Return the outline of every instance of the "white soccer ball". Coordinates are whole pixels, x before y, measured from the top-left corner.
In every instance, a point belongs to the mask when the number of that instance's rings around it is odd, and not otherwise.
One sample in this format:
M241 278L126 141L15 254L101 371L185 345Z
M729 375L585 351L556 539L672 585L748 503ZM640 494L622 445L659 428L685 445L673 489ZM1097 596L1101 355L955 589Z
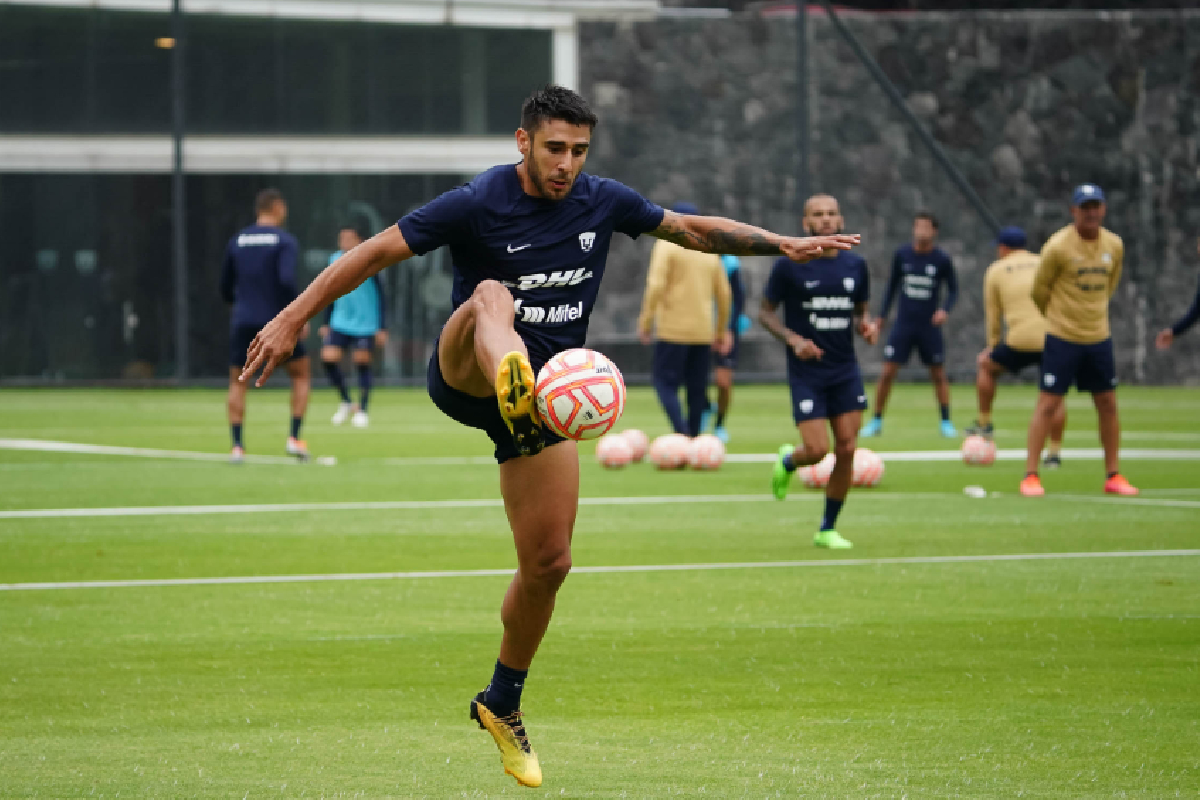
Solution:
M987 466L994 463L996 456L996 447L993 441L979 435L971 435L964 440L961 450L963 461L968 465Z
M632 461L639 464L646 457L649 447L649 440L647 435L642 431L638 429L629 429L620 434L630 446L632 454Z
M633 451L625 437L615 434L609 434L600 438L597 443L595 454L597 461L604 467L610 469L617 469L625 467L632 461Z
M884 475L884 463L881 457L872 450L865 448L858 448L855 452L853 460L853 473L852 482L855 487L874 487L880 483Z
M834 453L827 453L825 457L816 464L798 470L801 480L807 488L824 488L827 484L836 460Z
M623 413L626 391L622 375L615 365L600 353L582 347L561 352L548 361L539 372L535 390L537 409L542 421L556 434L573 440L588 440L598 438L609 432Z
M709 434L702 434L690 442L689 463L692 469L703 470L716 470L722 465L725 457L725 448L722 442L716 436Z
M651 444L649 450L649 459L654 466L661 470L677 469L686 465L690 456L691 445L689 437L680 434L668 434L656 438Z

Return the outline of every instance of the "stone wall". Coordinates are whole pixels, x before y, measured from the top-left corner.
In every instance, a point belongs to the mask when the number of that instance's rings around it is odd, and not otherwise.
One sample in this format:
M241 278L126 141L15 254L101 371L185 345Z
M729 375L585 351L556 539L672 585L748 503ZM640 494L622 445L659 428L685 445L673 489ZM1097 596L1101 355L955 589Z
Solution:
M1153 333L1184 311L1200 279L1196 242L1200 229L1200 13L1166 11L1133 15L1123 12L974 12L876 15L847 12L843 17L1002 223L1023 225L1037 246L1068 221L1069 188L1085 180L1100 183L1110 196L1108 226L1124 238L1127 252L1125 278L1111 309L1121 374L1126 382L1200 382L1200 332L1180 342L1168 357L1153 351ZM660 203L690 200L704 209L788 233L797 232L795 185L795 28L793 19L745 13L721 20L670 19L634 24L588 23L581 30L581 85L601 115L588 170L625 181ZM892 250L908 239L914 210L931 208L942 220L942 246L956 258L962 287L960 302L948 325L949 367L958 378L967 378L983 342L981 287L983 272L994 256L990 233L821 12L809 14L812 150L811 186L840 198L849 231L861 232L874 283L873 306L877 308ZM592 339L613 344L633 331L650 242L615 242L607 278ZM779 373L783 362L779 347L763 340L748 347L747 370ZM756 308L770 259L747 259ZM859 347L867 372L878 369L880 348ZM641 371L644 353L629 346L630 370Z

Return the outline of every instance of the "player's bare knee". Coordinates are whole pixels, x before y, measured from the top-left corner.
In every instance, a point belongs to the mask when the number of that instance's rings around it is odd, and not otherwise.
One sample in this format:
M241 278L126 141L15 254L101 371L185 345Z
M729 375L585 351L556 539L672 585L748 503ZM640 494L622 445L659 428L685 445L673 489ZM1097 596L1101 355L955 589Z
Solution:
M544 548L528 565L522 565L522 572L527 578L545 589L555 590L564 582L572 567L572 558L569 547L561 548Z
M507 287L495 280L483 280L475 289L472 294L471 301L476 313L487 313L491 314L502 313L510 316L514 315L514 299Z
M852 438L847 440L840 440L836 442L834 449L835 457L839 460L848 459L852 459L856 450L856 438Z
M814 459L819 461L827 456L829 452L829 448L828 443L818 443L813 445L805 444L804 451L806 458Z

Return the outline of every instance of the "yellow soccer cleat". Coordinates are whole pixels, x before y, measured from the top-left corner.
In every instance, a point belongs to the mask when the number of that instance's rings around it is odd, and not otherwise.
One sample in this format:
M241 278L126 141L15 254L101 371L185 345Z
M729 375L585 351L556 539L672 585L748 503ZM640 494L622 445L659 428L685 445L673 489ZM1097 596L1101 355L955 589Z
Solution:
M527 356L514 350L502 358L495 381L495 389L501 416L513 435L513 440L520 455L525 456L537 455L544 448L544 441L534 402L536 379Z
M470 710L471 719L479 723L480 727L491 733L502 756L502 762L506 773L512 775L520 785L537 788L542 784L542 774L537 755L533 750L527 738L521 718L523 712L517 711L505 717L496 717L483 703L484 692L480 692L471 703Z

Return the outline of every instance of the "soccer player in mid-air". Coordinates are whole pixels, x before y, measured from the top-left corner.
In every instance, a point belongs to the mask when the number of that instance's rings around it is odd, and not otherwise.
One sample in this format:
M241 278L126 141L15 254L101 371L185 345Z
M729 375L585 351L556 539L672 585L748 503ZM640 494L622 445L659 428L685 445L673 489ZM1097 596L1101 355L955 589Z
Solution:
M256 223L240 231L227 245L220 282L221 294L226 303L232 304L227 409L232 439L231 462L244 462L243 428L247 387L239 378L247 358L248 347L261 328L297 296L296 282L297 242L283 227L288 215L288 206L279 190L268 188L258 193L255 203ZM291 380L291 425L285 448L288 454L305 461L309 456L306 444L299 438L311 388L310 366L303 340L309 331L305 326L287 357L285 367Z
M247 356L243 380L263 369L256 386L290 355L302 326L323 307L390 264L449 245L454 266L453 311L438 340L428 370L428 390L436 406L458 423L484 430L495 444L502 496L516 546L518 567L501 608L503 635L491 683L470 702L470 716L491 733L501 753L504 769L525 786L541 785L542 772L523 725L519 702L528 670L549 623L558 591L570 569L572 532L578 506L579 474L577 446L541 427L534 404L535 371L558 351L582 346L614 232L634 237L646 233L699 251L742 254L783 254L799 262L859 243L858 235L789 238L724 218L683 215L664 210L622 184L582 173L597 118L580 95L561 86L546 86L525 100L516 137L521 162L495 167L411 213L336 261L258 335Z
M989 439L993 436L992 410L996 389L996 378L1005 371L1015 375L1028 366L1041 364L1046 328L1045 318L1034 303L1031 294L1034 276L1039 264L1039 256L1026 250L1026 235L1020 227L1008 226L1000 230L996 243L998 259L985 272L984 287L987 347L977 355L976 387L979 413L976 422L965 430L967 434L981 435ZM1066 408L1064 403L1049 429L1050 443L1043 465L1051 469L1061 466L1061 448L1066 419Z
M787 366L793 417L800 434L801 447L781 446L773 472L772 489L776 499L785 499L792 474L798 467L816 464L830 451L829 428L833 431L835 463L826 488L824 514L813 545L844 550L854 546L834 529L851 484L856 441L866 397L852 339L856 331L871 345L878 337L880 324L868 314L869 274L864 258L837 248L827 248L819 258L801 264L782 257L775 262L764 293L759 320L763 327L787 347ZM813 236L831 236L841 232L844 224L836 198L820 193L805 201L803 227ZM783 304L785 317L781 322L776 309Z
M1135 496L1139 492L1118 471L1120 431L1116 397L1117 377L1108 313L1109 304L1119 282L1123 264L1123 242L1119 236L1101 226L1107 209L1103 189L1093 184L1082 184L1073 191L1070 210L1074 221L1054 234L1043 247L1031 294L1033 301L1048 320L1041 366L1041 389L1028 429L1026 473L1018 488L1023 496L1044 496L1037 465L1047 435L1072 385L1091 394L1098 416L1106 475L1104 493Z
M949 439L958 435L950 417L950 390L945 368L945 346L942 328L957 299L957 278L951 257L935 244L938 231L938 221L932 213L923 211L915 215L913 226L913 242L899 247L894 255L891 272L880 313L881 324L885 323L893 301L900 294L896 320L884 348L885 361L877 389L874 415L860 433L865 437L882 435L883 419L892 385L902 365L907 365L914 345L922 362L928 368L941 416L939 432ZM940 296L943 285L946 293Z
M1200 286L1198 286L1195 297L1190 307L1181 318L1170 327L1162 330L1156 335L1156 345L1159 350L1168 350L1174 342L1175 337L1181 335L1191 328L1200 318ZM1197 242L1198 251L1200 251L1200 238Z
M318 330L322 343L321 358L331 385L339 392L340 403L331 420L333 425L341 425L349 418L354 427L365 428L369 425L368 408L369 395L372 383L372 355L375 348L383 348L387 341L385 299L382 283L376 274L349 293L335 300L328 308L325 324ZM351 350L358 378L360 392L358 405L352 404L341 370L341 362L347 349ZM333 263L343 254L364 241L363 233L353 225L346 225L338 233L339 250L331 255L329 263Z

